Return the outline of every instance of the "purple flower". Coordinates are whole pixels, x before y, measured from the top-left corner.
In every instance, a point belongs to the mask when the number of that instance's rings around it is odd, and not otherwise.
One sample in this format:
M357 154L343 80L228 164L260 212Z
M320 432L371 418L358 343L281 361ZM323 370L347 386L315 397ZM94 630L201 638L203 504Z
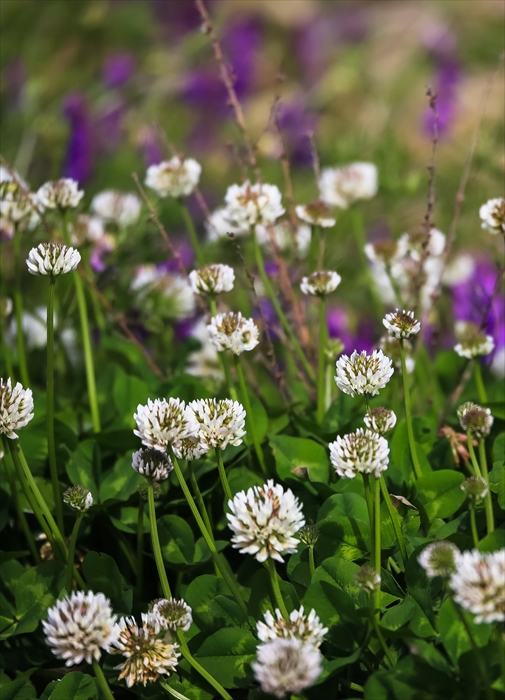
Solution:
M280 103L277 113L279 127L287 148L290 159L295 165L312 166L312 151L310 142L308 136L309 133L314 131L317 121L316 115L308 113L300 101L289 104Z
M64 101L64 113L70 124L71 130L63 167L63 176L71 178L82 184L89 178L92 169L93 155L93 137L91 120L88 115L85 97L80 93L69 93Z
M160 163L163 159L163 151L160 144L154 129L148 126L145 126L140 129L136 139L136 142L139 147L143 149L146 167Z
M174 325L175 339L181 341L185 340L191 336L193 328L195 324L195 320L192 316L191 318L187 318L180 321L177 321Z
M123 139L122 123L126 110L126 104L121 100L113 99L104 109L99 117L98 128L101 149L107 152L113 151L117 149Z
M102 237L104 238L99 239L91 251L90 258L90 265L93 271L97 274L103 272L107 266L105 260L108 254L113 250L115 246L111 240L107 240L107 236Z
M444 57L439 60L434 81L435 86L433 91L437 94L436 107L436 117L434 110L428 108L425 115L425 130L430 135L434 135L435 131L435 123L437 120L438 133L443 134L450 129L454 121L457 104L457 89L460 82L461 74L461 68L458 60L450 57Z
M133 57L130 53L124 52L120 52L111 55L106 58L103 64L102 71L102 79L105 85L109 88L117 88L128 82L132 75L135 68L135 62Z
M187 269L192 267L194 260L194 252L192 246L186 243L181 243L176 246L176 250L183 266ZM161 263L157 264L157 268L165 272L176 273L180 271L179 264L176 258L171 258Z
M349 354L356 350L360 353L363 349L369 352L374 348L374 322L369 319L362 319L359 321L356 334L349 329L349 318L347 312L341 308L330 308L327 312L328 333L330 338L337 338L344 344L344 353Z
M223 39L224 53L232 68L235 79L235 90L239 98L243 97L250 93L254 81L258 51L260 47L262 38L261 33L261 27L257 18L245 18L234 21L226 27Z

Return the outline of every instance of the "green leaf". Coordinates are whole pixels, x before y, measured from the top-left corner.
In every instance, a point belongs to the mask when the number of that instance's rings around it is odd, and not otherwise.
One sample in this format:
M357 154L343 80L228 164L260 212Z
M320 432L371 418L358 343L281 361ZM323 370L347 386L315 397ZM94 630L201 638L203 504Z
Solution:
M38 697L35 688L29 679L35 669L30 669L17 677L16 679L1 685L0 694L1 700L33 700Z
M94 679L89 675L78 672L71 672L63 677L49 697L49 700L98 700L98 691Z
M480 541L477 547L479 551L486 552L491 552L499 550L505 547L505 530L501 528L495 530Z
M172 564L183 565L188 565L193 562L195 555L195 543L193 531L186 521L178 516L174 515L166 515L157 521L160 543L163 556L166 560Z
M115 368L115 378L113 388L113 400L119 415L122 421L128 428L135 428L135 423L133 416L139 404L145 404L150 393L150 390L145 381L133 375L126 373L117 366Z
M505 432L501 432L495 439L493 445L493 453L492 451L493 458L493 462L499 462L503 463L505 460Z
M205 639L194 656L201 664L209 672L226 688L232 688L243 687L252 681L252 671L249 664L255 659L257 642L249 629L226 628L217 631Z
M419 478L416 483L417 501L422 505L427 516L430 522L436 517L443 519L449 517L455 513L465 500L465 493L460 489L461 483L465 480L463 474L448 470L441 470L430 474L426 474Z
M269 440L275 458L277 475L282 479L292 479L297 478L303 481L303 476L297 476L304 473L299 469L306 470L309 481L328 484L330 467L326 448L312 440L284 435L269 436Z
M114 559L107 554L91 551L86 554L82 563L82 572L90 588L95 592L101 592L110 599L113 607L116 611L125 614L129 614L131 610L132 598L132 589L125 581Z
M67 473L70 480L74 485L81 485L88 489L91 493L95 502L98 502L99 491L94 475L96 469L95 458L95 454L96 444L94 439L90 439L84 441L79 444L77 449L73 452L66 466Z
M461 654L471 649L472 645L467 632L463 623L455 609L455 605L451 598L445 600L440 609L438 619L438 625L440 637L447 652L454 664L457 664ZM486 645L489 640L494 626L487 624L475 624L473 620L473 615L463 612L468 625L476 642L479 647Z
M128 453L117 460L113 468L106 473L101 482L99 492L100 500L102 503L110 499L115 499L125 501L137 491L138 487L145 479L131 467L132 461L131 454Z
M264 479L247 468L242 466L231 469L228 478L231 491L233 495L243 490L247 491L250 488L256 486L262 486L264 483Z
M340 516L358 519L369 525L369 518L366 500L361 496L356 493L350 492L346 492L333 495L327 499L319 510L318 519L320 521L327 519L333 519Z
M389 630L395 631L399 629L409 622L414 615L416 605L413 599L409 596L407 596L404 601L397 605L388 609L381 620L381 626Z
M119 511L119 517L117 518L110 515L111 521L117 529L127 533L133 534L137 534L138 516L138 507L125 506L118 509ZM147 508L145 508L143 514L143 523L144 533L150 533L150 523L147 512ZM118 512L116 509L112 512Z
M219 596L223 596L230 593L228 587L222 578L217 578L216 576L205 574L192 580L187 589L184 597L186 601L192 608L194 622L200 630L211 628L214 626L216 618L216 610L211 607L212 601Z
M343 558L352 560L361 558L369 549L370 545L370 527L364 522L355 518L340 516L341 517L328 518L316 524L320 532L319 538L315 546L315 551L321 559L325 559L334 555L338 555Z

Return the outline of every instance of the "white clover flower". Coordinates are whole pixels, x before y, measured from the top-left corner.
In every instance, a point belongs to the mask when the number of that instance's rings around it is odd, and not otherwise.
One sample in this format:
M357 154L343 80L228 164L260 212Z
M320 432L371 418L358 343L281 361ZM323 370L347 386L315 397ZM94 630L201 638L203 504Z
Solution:
M249 231L247 227L241 227L237 222L232 220L230 213L227 208L223 207L216 210L210 214L205 224L205 225L209 242L213 242L221 238L226 238L230 233L234 236L242 236L248 234Z
M81 255L76 249L66 246L59 242L40 243L36 248L32 248L29 253L26 261L29 272L34 275L45 275L58 276L62 274L66 274L75 270L81 259Z
M457 409L457 415L462 428L465 432L470 431L470 433L478 439L482 439L489 435L494 421L490 408L480 406L472 402L466 402Z
M157 681L160 675L168 675L175 670L180 655L177 651L178 645L171 642L171 638L166 635L160 635L160 627L158 621L154 619L152 615L142 613L142 626L139 626L133 617L122 617L118 624L119 634L112 650L113 654L121 654L127 659L114 668L121 671L117 679L125 679L128 687L139 684L145 685Z
M119 632L109 599L100 593L77 591L57 602L47 612L47 621L42 622L47 644L52 647L52 651L55 656L66 661L66 666L79 665L84 659L89 665L94 660L99 660L101 656L101 650L109 651L111 646L117 640Z
M314 684L322 672L322 656L319 650L312 645L296 639L278 638L271 642L259 645L257 652L257 660L251 664L256 678L264 692L272 694L279 698L283 698L288 693L297 694L306 688Z
M296 214L298 218L314 226L319 226L323 228L328 228L332 227L336 224L336 220L327 204L320 200L304 205L300 205L296 206Z
M228 399L219 400L213 399L202 399L193 401L188 406L193 412L198 425L198 438L201 444L208 449L215 448L225 449L228 444L236 446L240 445L246 432L244 429L246 412L239 402Z
M236 313L230 312L221 314L211 319L211 323L207 327L210 341L219 353L229 350L236 355L238 355L245 351L251 351L259 344L259 330L253 319L245 319L240 312Z
M290 489L284 490L282 486L269 479L262 487L256 486L238 493L228 503L231 513L227 514L230 528L234 534L231 540L234 548L239 549L241 553L253 554L260 563L270 558L283 562L282 555L295 553L299 541L293 536L306 523L298 500Z
M451 542L442 540L433 543L424 548L418 557L418 561L421 567L425 570L428 577L433 578L437 576L448 577L455 571L457 558L459 551L458 547Z
M34 405L32 393L31 389L24 389L19 381L13 388L10 377L5 383L2 377L0 380L0 434L4 434L11 439L17 439L18 435L15 431L27 425L34 415L33 412Z
M367 428L382 435L391 430L395 427L397 420L396 414L391 410L380 406L371 409L366 413L363 420Z
M148 167L145 184L156 192L160 196L178 198L190 195L198 185L202 168L200 164L195 160L191 158L183 160L176 156L170 160Z
M312 234L310 226L303 224L299 225L293 232L290 222L286 220L282 220L271 226L265 226L261 224L256 225L255 232L258 242L266 248L271 248L272 244L282 252L296 249L298 257L305 258L309 252Z
M184 401L172 397L168 400L162 399L148 400L146 405L138 405L134 418L137 424L137 430L132 431L141 439L143 444L164 452L169 444L178 445L182 439L197 436L198 426L193 411L187 407Z
M485 204L480 207L479 214L482 224L481 223L482 228L493 234L505 233L505 198L501 197L488 200Z
M74 510L81 513L86 513L93 504L93 496L89 490L80 485L67 488L63 495L63 501Z
M367 355L366 350L359 353L355 350L350 357L343 355L337 360L335 381L338 388L345 393L353 396L366 394L372 396L377 395L380 389L384 388L389 381L394 372L391 359L383 354L382 350L374 350L371 355Z
M160 599L155 601L150 614L158 623L161 629L166 630L175 631L179 630L188 631L192 623L192 608L183 600L171 598L169 599Z
M160 482L168 478L169 474L173 469L172 460L163 452L153 447L151 448L143 448L132 454L132 467L135 471L143 476L150 481Z
M356 585L361 589L371 594L378 589L381 583L381 577L375 570L375 569L368 565L364 565L356 572L355 581Z
M373 431L359 428L355 433L348 434L343 437L338 436L334 442L329 444L331 462L337 474L343 478L355 478L358 473L367 474L372 474L379 479L381 472L387 469L389 461L389 447L386 439Z
M282 204L282 198L279 189L274 185L259 183L251 184L249 180L240 185L233 185L228 188L225 198L228 217L237 223L238 227L247 229L258 224L266 226L274 224L277 219L286 212Z
M481 502L487 495L489 491L487 482L483 477L477 476L470 476L462 482L460 487L470 501L475 504Z
M189 279L194 293L199 294L209 294L213 295L231 291L234 285L235 275L233 268L224 264L210 264L200 269L190 272Z
M475 623L505 622L505 548L492 553L482 553L476 550L459 553L456 559L456 568L450 579L450 586L454 593L454 599L462 608L475 614Z
M320 199L329 206L334 206L345 209L356 200L371 199L376 195L378 190L378 173L377 168L373 163L356 162L339 168L325 168L322 172L319 183Z
M325 296L333 292L339 285L341 281L340 275L334 271L315 271L307 277L303 277L300 287L303 294L315 296Z
M467 338L462 340L454 346L455 352L460 356L469 359L490 354L493 350L495 346L494 340L492 336L483 334L477 334L472 337Z
M188 364L186 368L187 374L200 377L211 377L219 380L223 380L223 372L216 347L210 342L207 327L207 323L205 319L201 318L195 325L190 336L196 338L201 344L201 348L190 353L188 357Z
M40 219L37 207L37 201L35 195L26 191L17 183L13 181L4 181L0 183L0 217L2 221L2 230L10 230L14 231L14 224L23 229L32 229L36 226Z
M65 178L55 181L51 181L47 182L38 190L36 195L37 199L45 208L52 209L61 208L59 209L76 208L84 195L84 191L78 189L78 183L74 180L70 178Z
M183 438L177 445L173 447L174 454L179 459L184 459L190 461L199 459L211 449L210 444L201 442L198 438Z
M141 265L136 270L134 278L130 286L131 290L137 292L140 301L144 301L148 294L158 294L163 299L162 310L164 317L171 319L186 319L195 312L195 296L187 278L179 274L169 273L153 265Z
M391 313L386 314L383 323L389 334L398 339L404 340L409 338L413 335L416 335L420 330L421 326L420 322L415 319L413 311L401 311L397 308L396 311Z
M290 613L288 621L284 619L279 609L275 609L275 618L269 609L264 614L265 623L261 621L257 622L257 627L258 637L261 642L268 642L273 641L278 638L298 639L317 648L322 644L324 636L328 630L321 623L314 609L313 608L307 616L304 612L303 606L298 610L294 610Z
M2 165L0 165L0 184L7 182L15 182L19 184L26 189L29 189L27 182L20 176L18 172L12 169L10 171Z
M81 214L77 216L75 223L70 226L72 244L76 246L81 246L87 243L96 243L100 241L106 236L102 219L97 216L90 216L85 214Z
M442 283L451 288L469 280L475 272L476 264L474 258L471 254L462 252L464 253L458 253L447 265L444 270L442 277Z
M141 201L135 193L124 193L113 190L106 190L94 196L91 203L91 210L100 217L105 220L115 223L121 227L126 227L136 222L140 214L142 205Z
M379 347L383 352L387 356L392 360L394 368L401 371L401 364L400 343L398 339L389 335L383 335L379 341ZM403 340L403 349L405 356L405 362L407 374L411 374L414 370L415 366L415 360L412 354L412 346L409 340Z

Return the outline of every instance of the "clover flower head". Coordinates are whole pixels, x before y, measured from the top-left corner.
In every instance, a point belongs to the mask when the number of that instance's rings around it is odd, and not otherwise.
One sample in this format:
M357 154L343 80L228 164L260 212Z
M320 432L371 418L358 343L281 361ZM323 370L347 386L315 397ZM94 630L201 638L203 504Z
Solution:
M383 352L387 356L391 359L395 369L401 370L401 354L400 341L396 338L390 335L385 335L380 338L379 347ZM415 366L415 361L412 354L412 346L409 340L403 340L403 349L405 357L405 362L407 374L411 374L414 370Z
M421 326L420 322L415 319L413 311L402 311L396 308L396 311L391 313L386 314L383 323L389 334L398 339L403 340L417 334L420 330Z
M134 418L137 424L137 430L134 430L134 434L141 438L143 444L164 452L169 444L177 446L182 439L196 436L198 427L192 410L187 407L184 401L172 397L168 400L162 399L148 400L146 405L138 405Z
M250 227L260 224L267 226L274 224L277 219L285 213L280 192L276 186L262 183L251 184L249 180L240 185L234 184L228 188L225 198L228 217L237 224L239 228L248 230Z
M437 576L448 577L452 574L456 567L456 562L459 551L456 545L448 541L440 540L429 545L422 551L418 558L419 565L425 570L428 577L432 578Z
M93 497L90 491L81 485L78 485L67 488L63 495L63 501L74 510L81 513L86 513L93 504Z
M453 347L455 351L459 356L469 359L481 356L489 355L493 350L495 346L494 340L492 336L481 333L474 336L463 339Z
M470 476L461 484L461 488L472 503L476 504L482 501L488 493L488 486L486 481L484 478L477 476Z
M126 227L136 222L140 214L142 203L135 193L124 193L112 190L107 190L95 195L91 203L91 210L100 217L105 220L115 223L121 227Z
M174 453L177 458L191 461L199 459L211 449L208 443L204 443L197 437L183 438L177 445L173 447Z
M373 431L382 435L391 430L395 427L397 420L396 414L391 410L381 406L370 409L363 418L366 427Z
M355 478L358 473L367 474L373 474L376 478L380 478L380 474L387 469L389 461L389 448L387 440L374 431L358 428L355 433L351 433L342 437L338 436L334 442L329 445L331 462L337 474L343 478Z
M475 550L458 553L456 560L456 568L450 579L450 586L454 593L454 599L464 610L475 613L475 623L505 622L505 548L491 553L483 553Z
M62 274L66 274L75 270L81 259L80 253L75 249L67 246L59 242L49 242L47 243L41 243L36 247L31 249L26 262L29 272L34 275L53 276L58 276Z
M294 610L290 613L288 621L284 619L279 609L275 609L275 615L268 609L264 614L264 621L257 622L257 627L258 637L261 642L271 642L278 638L298 639L315 647L319 647L323 641L324 636L328 630L321 623L314 609L312 609L308 615L304 613L303 605L299 610Z
M344 345L340 339L335 338L331 338L326 341L324 353L326 358L331 361L335 361L338 356L342 353L344 349Z
M225 206L216 210L210 214L205 224L208 240L213 242L221 238L225 238L230 235L235 236L245 236L249 231L247 226L240 225L231 218L231 214Z
M188 631L192 622L192 608L183 600L171 598L169 599L160 599L154 602L151 611L151 616L156 619L161 629L173 631L181 630Z
M153 481L158 482L165 480L173 469L172 461L167 454L153 447L143 448L132 454L132 468L151 482Z
M232 290L234 285L235 275L233 268L224 264L210 264L200 269L190 272L189 279L194 293L199 294L209 294L214 295Z
M368 565L364 565L356 572L355 581L356 585L362 590L371 594L379 588L381 582L381 578L374 568Z
M328 205L346 209L349 205L358 200L372 199L378 192L378 173L377 168L373 163L356 162L339 168L327 168L323 169L319 183L320 199Z
M301 507L298 500L290 489L285 490L282 486L270 480L261 487L255 486L237 494L227 503L231 512L227 514L230 528L234 534L231 540L234 548L239 549L241 553L253 554L258 562L265 562L269 557L283 563L282 555L295 553L299 542L294 536L305 523Z
M84 214L79 214L71 227L71 240L73 245L78 247L83 245L86 243L92 243L96 244L104 240L106 236L102 219L97 216L91 216Z
M465 432L470 431L471 435L479 439L485 438L490 433L494 420L489 408L480 406L472 402L466 402L457 409L457 414L461 427Z
M239 402L228 399L219 400L213 399L202 399L193 401L188 406L193 411L198 427L198 438L201 444L209 450L215 448L225 449L228 444L239 446L246 431L244 430L246 413L243 407Z
M341 281L340 275L334 271L315 271L307 277L303 277L300 287L302 292L307 295L318 296L325 296L333 292L337 288Z
M212 343L218 352L229 350L234 354L238 355L245 351L250 351L254 349L259 342L259 330L253 319L247 319L243 317L241 313L230 312L217 315L211 319L211 323L207 327L210 342Z
M502 198L494 198L489 200L480 207L479 214L482 224L481 223L482 228L493 234L505 234L505 198L501 197Z
M2 224L0 227L2 231L7 231L9 239L14 231L14 227L17 226L22 229L33 229L40 220L40 216L38 212L36 196L29 192L19 183L12 180L5 180L0 182L0 217Z
M84 195L84 191L78 189L78 183L74 180L70 178L65 178L55 181L49 181L40 187L36 195L38 202L48 209L61 209L76 208Z
M308 223L314 226L319 226L323 228L329 228L334 226L336 222L336 218L332 214L331 210L325 202L319 200L308 204L296 206L296 214L299 219Z
M371 355L367 355L366 350L359 353L355 350L350 357L343 355L337 360L335 381L338 388L343 392L353 396L366 394L372 396L377 395L380 389L384 388L389 381L394 371L391 359L383 354L382 350L374 350Z
M102 649L108 651L117 638L119 631L116 624L116 617L112 612L110 601L101 593L77 591L56 602L54 606L49 608L47 612L47 621L42 622L47 644L51 647L55 657L66 660L66 667L81 663L84 659L89 665L94 660L100 660Z
M320 533L319 529L315 525L311 524L307 524L298 531L298 537L302 542L308 546L315 546L319 537Z
M322 656L319 650L311 644L292 638L278 638L270 642L260 644L257 650L257 660L251 664L256 678L264 692L272 694L279 698L283 698L288 693L297 694L314 683L319 677L322 671Z
M19 382L13 387L10 377L5 382L2 377L0 380L0 434L4 434L11 439L17 439L18 435L15 431L27 425L34 415L33 413L34 405L32 391L24 388Z
M186 197L192 193L198 184L202 168L200 164L194 159L182 159L175 155L172 159L148 167L145 184L156 192L159 196L164 197L169 196L175 198Z

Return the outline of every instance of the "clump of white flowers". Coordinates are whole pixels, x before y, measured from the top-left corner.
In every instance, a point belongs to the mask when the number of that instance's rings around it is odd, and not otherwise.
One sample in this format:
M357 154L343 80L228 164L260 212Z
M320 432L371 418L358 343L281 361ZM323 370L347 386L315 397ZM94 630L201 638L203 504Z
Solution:
M171 459L163 452L154 448L142 448L132 454L132 467L135 471L143 476L150 481L154 481L159 482L167 479L170 473L173 469L173 465Z
M264 621L257 621L257 627L258 637L262 643L270 642L278 638L298 639L315 647L319 647L322 644L324 636L328 630L321 623L314 609L313 608L307 616L304 611L303 605L299 610L293 610L290 614L288 620L284 619L279 609L275 609L275 617L269 609L264 614Z
M259 563L271 558L283 563L282 555L295 553L299 542L294 536L306 523L298 500L289 488L285 492L283 487L269 479L262 487L256 486L238 493L227 503L231 512L227 514L230 528L233 532L232 545L242 553L253 554Z
M21 230L29 229L33 229L39 221L40 217L38 210L36 197L22 186L20 182L16 182L12 180L0 181L0 231L11 238L16 227Z
M378 192L378 173L377 168L373 163L356 162L345 166L336 168L326 168L322 171L319 183L320 198L325 204L345 209L356 200L365 200L373 198Z
M457 409L457 415L462 428L465 432L469 431L471 435L479 439L485 438L490 433L494 420L489 408L480 406L472 402L466 402Z
M315 271L307 277L303 277L300 287L303 294L315 296L325 296L333 292L337 288L341 281L340 275L334 271Z
M173 631L181 630L188 631L192 622L192 608L183 600L171 598L169 599L160 599L154 602L150 614L157 622L161 629Z
M326 203L320 200L308 204L296 206L296 214L299 219L308 223L314 226L319 226L323 228L329 228L334 226L336 222L336 218L332 214L330 209Z
M10 377L5 382L2 377L0 380L0 433L11 439L17 439L18 435L15 431L27 425L34 415L33 413L34 405L32 391L24 388L19 382L13 387Z
M199 459L211 449L210 444L201 442L198 438L185 438L173 446L174 455L179 459L191 460L190 461Z
M205 224L209 241L213 242L228 235L239 236L245 236L250 230L246 227L240 226L237 222L231 219L230 213L225 206L216 210L210 214Z
M420 322L415 319L413 311L407 311L396 309L396 311L391 313L386 314L383 323L389 334L398 339L403 340L417 334L420 330L421 326Z
M450 586L454 593L454 599L463 609L475 614L475 623L505 622L505 548L492 553L482 552L475 550L458 553L456 560L456 567L450 578Z
M249 180L240 185L234 184L228 188L225 199L227 215L230 220L235 222L240 229L248 230L255 225L260 224L267 226L274 224L277 219L285 213L280 192L276 186L262 183L251 184Z
M367 428L382 435L391 430L395 427L397 420L396 414L392 410L379 406L371 409L366 413L363 420Z
M260 224L256 225L255 230L256 236L259 243L266 248L273 248L283 252L295 250L299 258L305 258L309 250L312 236L310 227L304 224L298 225L293 228L289 220L284 219L279 221L275 225L265 226Z
M338 388L345 393L353 396L365 394L371 396L377 395L380 389L384 388L389 381L394 371L391 359L383 354L382 350L374 350L371 355L367 355L366 350L359 353L355 350L350 357L343 355L336 362L336 371L335 382Z
M193 291L198 294L205 294L214 295L232 290L234 285L235 275L233 268L224 264L210 264L200 269L190 272L189 278Z
M76 208L84 195L84 191L79 190L77 181L70 178L64 178L59 180L47 182L39 188L36 195L37 199L45 208L52 209L61 209Z
M202 445L208 450L215 448L225 449L228 444L236 446L240 445L246 432L244 428L246 414L243 406L239 402L228 399L217 400L213 399L203 399L192 401L188 406L193 411L198 427L197 437Z
M145 184L156 192L160 197L168 197L179 198L189 196L194 190L198 184L202 168L200 164L192 158L184 159L175 156L168 161L163 161L158 164L148 167Z
M481 223L482 228L493 234L505 234L505 198L501 197L502 198L494 198L489 200L480 207L479 214L482 224Z
M257 652L257 660L251 664L256 678L264 692L272 694L279 698L283 698L288 693L298 694L304 689L314 684L322 672L322 656L319 650L311 644L305 643L298 639L277 638L273 641L259 646Z
M185 438L193 437L197 434L198 426L193 411L187 407L184 401L172 397L168 400L162 399L148 400L146 405L138 405L134 418L137 424L134 434L141 438L143 444L164 452L169 444L177 446L179 442Z
M79 251L60 242L40 243L37 247L31 249L26 262L29 272L34 275L53 276L58 276L62 274L66 274L75 270L81 259Z
M367 474L373 474L376 478L380 478L381 473L387 469L389 461L389 448L387 440L375 432L358 428L355 433L351 433L344 436L337 436L336 440L329 444L331 462L339 476L345 478L355 478L358 473Z
M107 190L98 194L92 199L91 206L91 210L100 217L105 220L116 224L121 227L126 227L136 222L140 214L141 208L141 200L133 193L124 193L113 190Z
M454 572L459 551L458 547L451 542L443 540L440 540L425 547L419 556L418 561L421 567L425 570L427 575L431 578L438 576L444 577L448 577Z
M211 323L207 327L210 341L219 353L229 350L235 355L239 355L243 352L252 350L259 344L259 330L253 319L245 319L240 312L231 312L221 314L211 319Z
M177 273L170 273L154 265L140 265L136 270L130 288L138 294L139 301L149 309L156 297L160 299L160 311L165 318L180 320L187 318L192 315L195 309L195 296L192 288L187 278Z
M74 510L81 513L87 512L93 504L93 496L89 490L80 485L78 485L67 488L63 495L63 501Z
M110 651L111 646L117 640L119 632L116 622L116 617L112 612L110 601L101 593L77 591L56 602L54 606L49 608L47 612L47 621L42 622L47 644L51 647L54 654L57 658L64 659L67 667L78 664L85 660L89 665L94 660L100 660L102 650Z
M454 348L455 352L462 357L469 359L490 354L494 350L495 344L492 336L485 334L479 327L472 323L466 322L457 322L455 330L458 341Z

